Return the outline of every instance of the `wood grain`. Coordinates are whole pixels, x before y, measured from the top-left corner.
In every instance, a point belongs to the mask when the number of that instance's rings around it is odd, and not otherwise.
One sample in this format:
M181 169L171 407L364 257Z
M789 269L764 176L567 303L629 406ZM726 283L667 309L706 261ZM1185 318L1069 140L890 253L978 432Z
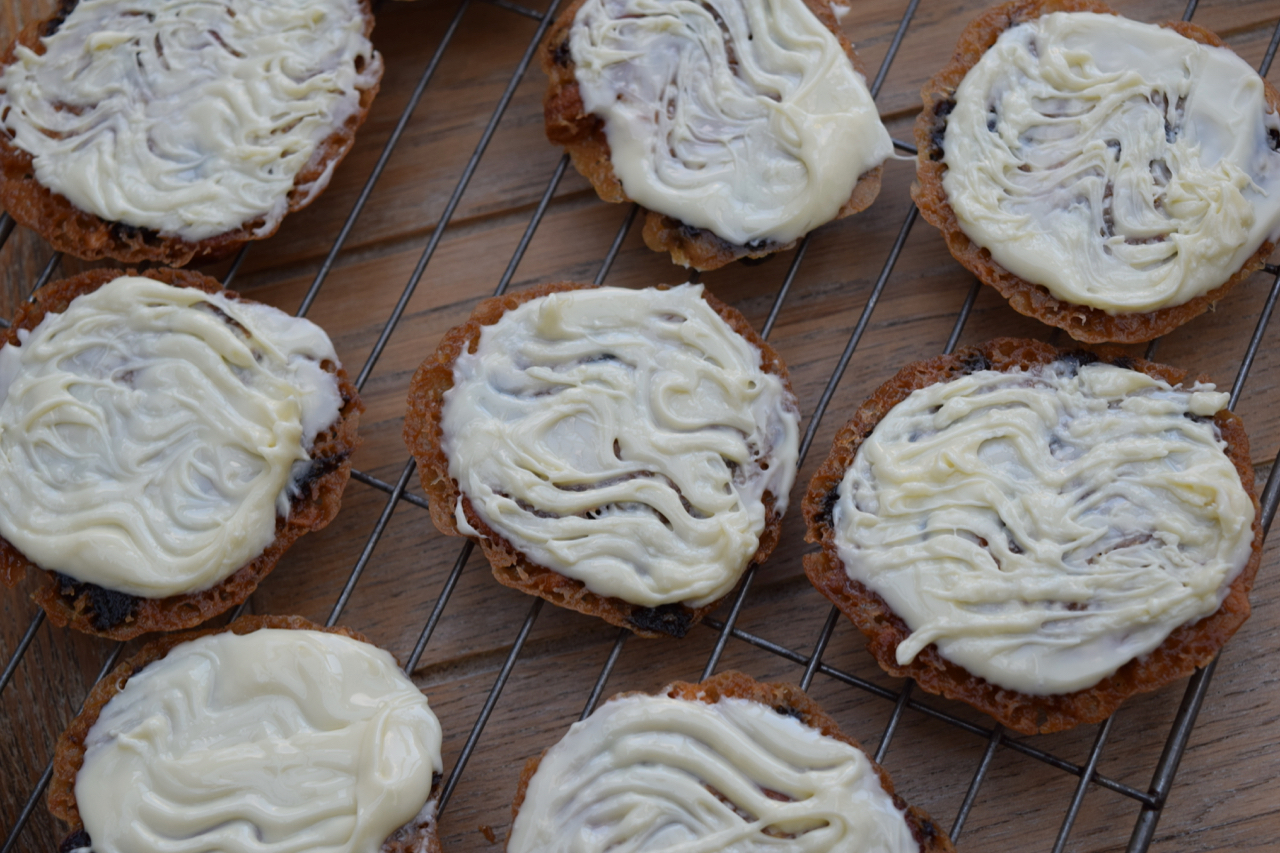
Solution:
M309 315L328 330L353 376L373 348L538 22L477 0L472 3ZM364 391L368 409L356 468L394 483L408 458L400 438L406 384L418 363L501 277L561 154L541 136L542 81L536 70L526 74ZM1274 545L1268 549L1253 597L1255 614L1226 649L1158 830L1154 851L1280 850L1274 751L1280 740L1280 590ZM451 851L495 851L482 827L504 838L518 770L526 758L556 740L576 718L617 635L614 628L547 606L541 612L441 822L444 847ZM251 249L234 285L256 299L295 311L457 7L454 0L382 3L374 38L388 63L382 91L351 153L318 203L286 220L277 236ZM909 209L910 162L890 162L880 198L867 212L816 231L770 338L791 367L802 411L812 413ZM913 231L834 397L798 480L798 496L844 418L903 363L940 352L971 283L932 228L920 222ZM414 674L445 726L445 767L452 767L532 602L494 583L480 557L472 557ZM44 626L0 701L0 825L7 830L44 767L57 733L78 707L112 645ZM394 511L340 620L404 658L413 647L459 551L459 541L439 536L419 507L403 502ZM1051 848L1077 778L1009 749L1000 749L959 841L960 850L1019 851ZM385 493L353 481L340 516L328 529L300 540L250 602L254 611L325 619L387 501ZM904 796L950 827L985 745L985 739L908 710L884 760ZM584 180L568 170L511 285L593 277L628 209L599 202ZM742 629L808 655L830 608L803 578L803 524L793 510L774 558L759 572L739 621ZM923 0L878 100L893 136L908 140L920 86L950 52L964 23L988 4L979 0ZM1157 357L1231 383L1272 282L1261 273L1234 291L1215 310L1160 341ZM1128 703L1118 714L1099 771L1109 777L1145 790L1185 686L1180 683ZM628 641L605 692L657 688L668 680L697 678L716 637L703 627L684 640ZM1272 325L1257 356L1241 405L1261 479L1280 446L1280 330ZM1275 0L1204 0L1194 20L1217 31L1251 64L1261 61L1280 9ZM757 266L733 265L705 276L708 287L760 325L793 259L790 252ZM1123 850L1138 811L1134 801L1096 786L1088 792L1068 850ZM881 737L892 703L821 674L811 692L851 735L874 747ZM883 60L908 0L857 3L843 25L871 69ZM0 314L26 293L51 252L20 228L0 253ZM1050 330L1009 310L993 291L981 290L961 343L1010 333L1058 341ZM644 248L636 227L625 241L608 283L636 286L685 280L684 271ZM879 672L850 625L839 623L823 661L893 691L901 685ZM760 678L799 680L803 667L733 640L721 663ZM0 661L6 661L36 611L24 590L0 593ZM1084 763L1097 727L1028 740L1071 762ZM0 12L0 36L48 12L54 0L9 0ZM1116 7L1142 21L1180 17L1183 0L1115 0ZM61 831L40 807L16 850L54 850ZM986 727L988 721L964 707L926 696L920 701ZM67 258L63 274L84 267Z

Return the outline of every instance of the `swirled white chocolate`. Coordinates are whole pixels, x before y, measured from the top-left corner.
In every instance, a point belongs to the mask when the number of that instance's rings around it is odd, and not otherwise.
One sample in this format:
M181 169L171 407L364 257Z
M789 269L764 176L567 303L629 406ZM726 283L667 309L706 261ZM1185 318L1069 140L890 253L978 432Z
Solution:
M75 300L60 314L50 313L16 346L0 348L0 533L38 566L113 590L153 599L209 588L257 556L275 538L276 514L287 515L297 479L309 471L309 450L316 435L336 420L342 403L336 377L321 366L337 360L331 342L319 327L270 307L165 284L147 278L123 276Z
M944 136L944 187L964 233L1008 271L1047 288L1058 299L1116 314L1146 312L1184 303L1223 284L1266 240L1280 237L1280 117L1266 105L1262 78L1230 50L1196 43L1166 28L1093 13L1053 13L1006 30L959 84Z
M624 696L606 703L544 754L513 824L507 853L600 853L617 850L651 853L662 851L757 853L786 850L825 853L914 853L920 849L903 815L886 792L868 758L855 747L827 736L792 717L754 701L724 697L714 704L661 697Z
M859 450L839 489L833 520L839 552L848 575L881 596L912 632L896 651L899 664L906 664L932 642L943 657L996 685L1034 695L1067 693L1091 687L1129 661L1156 648L1174 629L1214 613L1229 585L1250 558L1254 509L1210 416L1225 407L1228 396L1203 385L1184 390L1142 373L1099 363L1079 368L1063 361L1027 372L982 371L917 390L884 417Z
M484 328L475 351L458 356L441 418L450 473L480 519L533 562L583 582L590 591L645 606L684 602L699 607L730 591L756 551L766 520L765 492L772 495L775 513L784 512L797 465L797 410L792 396L778 377L761 369L761 352L738 334L703 300L701 285L684 285L667 290L606 288L560 292L529 301ZM459 503L460 529L468 529Z
M425 698L384 650L346 637L316 631L264 629L243 636L223 632L181 644L134 675L105 706L86 737L84 760L75 781L76 803L95 853L303 853L378 853L386 837L418 815L430 793L434 773L442 771L440 727Z
M585 110L603 119L613 168L628 196L648 208L711 232L739 246L766 241L787 243L837 216L861 174L881 164L893 151L866 85L836 38L800 0L589 0L578 9L570 36L570 50Z
M270 233L286 212L296 176L319 154L319 145L358 110L361 93L378 83L382 61L364 34L365 16L358 0L208 0L81 0L52 35L41 39L42 52L22 47L0 77L0 123L15 145L33 156L35 180L81 209L107 220L146 228L194 242L256 223L256 233ZM332 165L317 179L301 189L308 199L328 185Z

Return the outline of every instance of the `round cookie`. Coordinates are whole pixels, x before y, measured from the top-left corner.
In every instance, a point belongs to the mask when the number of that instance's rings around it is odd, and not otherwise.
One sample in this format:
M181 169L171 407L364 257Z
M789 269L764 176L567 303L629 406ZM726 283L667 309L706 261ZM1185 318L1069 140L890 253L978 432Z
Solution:
M308 531L322 529L336 516L351 467L349 457L358 445L357 428L363 405L341 366L327 362L322 368L335 378L341 406L336 420L315 435L307 471L296 481L286 516L276 512L274 537L261 553L211 587L202 590L156 598L136 595L81 582L52 570L43 570L44 579L32 594L55 624L118 640L130 639L146 632L188 629L245 601L293 542ZM101 268L46 285L20 306L1 343L19 346L27 333L36 328L47 315L64 313L74 300L132 272ZM157 269L136 274L170 286L190 288L238 301L237 293L223 290L216 280L194 272ZM31 570L43 569L6 539L0 537L0 581L13 587Z
M110 701L126 688L130 679L154 662L161 661L176 647L200 638L225 634L250 635L263 629L319 632L365 643L369 642L361 634L342 627L324 627L297 616L245 616L225 627L167 635L149 643L96 684L90 692L81 711L60 736L54 753L52 777L49 784L48 805L52 814L70 826L70 832L60 848L68 851L87 846L93 841L84 827L76 793L77 776L85 764L86 741ZM432 776L429 796L416 816L387 836L380 849L384 853L439 853L440 849L434 806L440 795L442 775L438 766Z
M337 164L346 156L377 92L383 63L368 41L375 20L368 0L352 0L348 34L333 15L304 23L306 7L245 8L237 15L229 0L224 17L209 3L183 13L177 0L151 0L153 24L143 24L136 4L118 16L111 0L64 0L54 16L23 28L0 61L6 70L22 62L39 65L47 51L47 40L72 27L93 43L94 65L76 68L75 81L64 81L53 107L33 96L42 117L24 122L12 96L0 95L0 204L16 221L38 232L56 249L84 259L112 258L126 263L155 262L181 267L194 259L224 257L248 241L272 236L285 214L307 206L325 189ZM254 65L262 58L247 54L275 29L301 41L274 62L275 71ZM95 160L39 162L35 142L74 138L83 132L86 139L74 155ZM159 118L124 96L116 82L135 74L154 96L169 99ZM201 174L220 158L237 169L259 169L260 175L240 179L235 192L217 189L218 176ZM223 69L228 81L258 76L261 89L236 93L209 76L212 69ZM244 209L245 217L218 226L215 233L183 232L227 217L226 209ZM37 172L52 175L82 200L80 205L38 179ZM127 167L143 177L116 186L102 176ZM115 126L119 139L107 146L94 128ZM190 57L199 73L168 65ZM201 103L201 113L182 117L184 104ZM262 98L277 99L264 113L254 112ZM206 14L205 31L189 15ZM246 24L266 19L260 32ZM319 19L329 28L307 31ZM23 83L49 72L33 70ZM349 67L323 67L330 60ZM350 46L334 44L349 35ZM173 216L185 221L173 229ZM103 77L114 85L100 87Z
M570 39L581 9L592 0L577 0L564 10L550 29L540 51L540 63L550 79L544 102L546 133L551 142L565 146L579 172L591 182L602 200L618 203L630 200L612 158L604 118L587 110ZM740 258L760 258L795 245L796 237L780 240L766 236L738 242L714 232L710 227L690 225L669 209L662 213L649 203L642 236L652 250L669 253L675 263L701 270L713 270ZM745 44L753 37L749 27L760 25L760 19L738 22L735 14L708 6L697 7L699 15L710 15L706 22L723 41L726 66L714 65L720 46L712 45L704 54L716 69L698 72L698 79L740 78L754 73L773 82L794 70L789 67L776 78L755 70L750 46L735 47L738 40ZM879 193L883 159L892 153L892 144L877 115L874 119L879 128L871 164L857 177L847 198L825 220L842 218L867 208ZM860 81L865 81L865 72L826 0L804 0L804 6L835 38ZM702 164L686 166L689 181L703 170L713 171L701 158L710 163L717 154L689 152L688 161ZM802 120L792 116L776 119L799 127L818 123L817 112ZM780 102L791 96L768 92L763 96ZM668 115L673 117L685 108L668 103ZM799 163L803 145L792 150L783 145ZM841 183L825 175L819 183L836 185ZM671 163L682 160L673 146ZM769 9L770 14L784 15L784 11ZM671 131L682 141L688 135ZM743 39L740 27L747 28L747 39ZM865 91L866 103L875 108ZM728 168L717 162L716 170ZM760 185L755 174L749 179ZM629 97L619 93L619 102ZM749 73L741 66L752 65ZM656 176L656 167L647 170Z
M1051 732L1105 719L1129 696L1156 689L1208 663L1249 615L1248 594L1260 561L1262 533L1247 438L1238 416L1223 408L1210 419L1225 447L1225 464L1238 477L1246 507L1252 505L1253 523L1241 531L1244 563L1224 589L1215 587L1221 602L1216 611L1173 628L1153 649L1130 659L1091 686L1059 692L1036 687L1033 692L992 682L943 656L935 642L923 646L903 617L892 609L885 598L851 575L842 552L849 534L841 534L834 515L841 511L849 524L843 485L865 442L891 411L918 391L990 371L1006 374L1061 369L1065 376L1102 362L1174 385L1190 381L1186 371L1112 353L1100 357L1088 352L1059 350L1041 343L1014 339L998 339L980 346L963 348L956 353L909 365L874 393L837 434L831 453L810 482L803 506L808 527L807 540L822 544L822 551L805 558L805 570L811 582L849 617L868 639L868 649L887 673L914 679L926 690L968 703L1021 733ZM1001 568L1001 560L1022 560L1008 555L1030 553L1038 565L1056 566L1051 536L1061 525L1071 524L1086 546L1098 542L1109 567L1116 558L1139 570L1146 564L1135 555L1131 560L1124 549L1151 541L1156 548L1164 539L1145 539L1134 526L1134 541L1111 541L1123 531L1098 535L1087 520L1060 518L1055 505L1046 504L1035 513L1034 523L1044 527L1045 535L1029 542L1018 534L1021 522L1000 512L999 519L1010 530L1008 547L973 531L990 499L980 494L974 499L981 515L947 516L927 559L943 568L960 559L944 548L950 540L973 550L973 559ZM1051 631L1069 625L1072 618L1091 618L1092 590L1070 593L1075 603L1042 619L1039 610L1027 612L1028 625L1048 625ZM920 594L958 596L960 601L1006 577L1002 568L987 585L965 586L965 574L934 577ZM1016 665L1025 647L1010 645L988 655L992 661L1005 656ZM968 471L968 450L956 449L949 458L959 471ZM1100 507L1106 517L1126 518L1123 501ZM1075 445L1065 440L1054 456L1071 464ZM1189 414L1176 422L1199 425L1211 422L1208 417ZM960 629L938 636L956 648L955 638L967 636ZM922 453L933 453L933 437L927 437L929 444L919 445ZM1156 406L1164 392L1152 387L1156 402L1137 404ZM868 501L859 491L856 505L863 512ZM859 568L859 577L880 563L869 562ZM905 661L899 649L907 643L913 654ZM1027 594L1058 596L1057 587L1047 586L1050 592ZM1067 646L1065 638L1056 633L1049 639ZM1009 460L993 459L989 465L1007 466ZM1057 677L1058 671L1046 667L1044 675ZM1005 611L997 609L995 618L1003 618ZM962 397L953 406L967 405ZM947 409L957 415L966 409Z
M955 850L945 832L922 809L911 807L896 793L888 773L795 685L761 683L739 672L725 672L700 683L674 682L652 696L642 693L617 694L572 728L559 743L526 762L516 793L507 853L569 850L571 842L641 836L652 843L655 836L685 842L713 835L732 840L734 850L778 849L790 838L806 849L874 850L889 853L945 853ZM581 830L583 819L592 821L590 833ZM573 845L574 850L605 849Z
M648 636L682 636L728 594L750 562L761 563L774 548L794 471L798 413L783 363L740 314L694 285L633 291L562 282L482 301L468 323L451 330L411 380L404 437L416 460L435 526L448 535L466 535L481 545L499 582ZM468 461L451 459L446 425L453 397L475 417L460 416L474 454ZM462 370L479 377L462 392L453 391ZM478 352L487 335L492 335L492 366ZM754 360L750 375L735 373L741 359ZM627 406L652 398L661 402L632 411ZM487 388L502 390L497 397L473 400ZM729 400L736 395L753 407L741 411ZM548 380L557 372L566 377L562 386ZM505 321L506 337L490 331Z
M915 137L918 149L917 178L911 192L924 218L941 230L952 255L982 281L996 289L1016 311L1067 331L1073 338L1087 342L1141 342L1163 335L1209 309L1231 288L1258 270L1274 248L1270 238L1205 292L1186 298L1174 294L1166 304L1147 310L1108 310L1060 298L1042 283L1015 274L995 260L990 249L979 244L965 232L943 184L948 172L944 142L958 87L1003 34L1014 27L1057 12L1117 14L1099 0L1017 0L990 9L965 27L952 60L922 88L923 110L916 122ZM1152 177L1157 198L1154 211L1140 214L1117 205L1114 213L1109 213L1110 190L1088 203L1104 207L1101 240L1116 240L1123 235L1121 250L1134 256L1135 269L1144 268L1138 255L1156 250L1146 268L1158 270L1170 257L1160 234L1148 235L1153 226L1148 220L1159 215L1161 181L1168 178L1155 162ZM1211 32L1190 22L1170 22L1160 26L1201 45L1225 48L1224 42ZM1271 114L1280 111L1280 92L1262 80L1266 108ZM1176 140L1186 133L1183 128L1165 128ZM1105 136L1117 159L1120 142ZM1125 232L1108 238L1108 228ZM1182 197L1175 203L1186 206L1192 199ZM1278 137L1273 130L1270 145L1274 150Z

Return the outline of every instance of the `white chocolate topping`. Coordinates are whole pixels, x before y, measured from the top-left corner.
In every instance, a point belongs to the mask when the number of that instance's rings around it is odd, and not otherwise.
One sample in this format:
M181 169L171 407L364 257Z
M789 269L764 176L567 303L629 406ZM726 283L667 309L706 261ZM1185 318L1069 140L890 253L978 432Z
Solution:
M721 597L733 587L757 549L766 518L764 492L772 494L776 513L784 512L797 465L798 416L794 399L779 378L761 369L761 352L737 333L703 300L701 285L684 285L666 290L605 288L559 292L533 300L505 313L496 324L484 326L475 352L461 354L454 364L452 388L445 395L442 422L449 472L482 521L535 563L582 581L590 591L648 607L683 601L697 607ZM459 504L460 529L469 532Z
M959 84L944 136L945 190L963 231L1008 271L1046 288L1059 299L1116 314L1144 312L1182 304L1224 283L1264 242L1280 235L1280 117L1266 105L1262 78L1231 50L1199 44L1163 27L1092 13L1053 13L1006 30Z
M441 772L441 729L426 700L387 652L347 637L315 631L264 629L246 635L216 634L183 643L130 677L123 689L106 704L86 737L84 761L75 781L76 803L95 853L378 853L387 837L420 813L429 795L434 773Z
M847 574L881 596L912 632L896 651L899 664L906 664L932 642L944 658L999 686L1035 695L1067 693L1091 687L1131 660L1155 649L1176 628L1214 613L1251 554L1254 508L1209 416L1227 406L1227 395L1200 384L1186 391L1144 374L1099 363L1081 367L1062 361L1027 372L982 371L917 390L885 416L860 448L840 487L832 520L839 552Z
M600 853L624 850L633 853L698 853L788 851L811 853L916 853L919 849L903 814L883 788L870 760L855 747L827 736L791 717L754 701L725 697L714 704L640 695L611 699L584 721L574 724L566 736L543 756L513 824L506 853Z
M578 10L570 36L570 48L584 108L603 119L613 168L628 196L649 209L712 232L731 243L745 245L758 241L788 243L833 218L848 200L859 177L892 155L892 145L861 74L856 72L838 40L801 0L588 0Z
M15 346L0 348L0 533L38 566L113 590L152 599L210 588L261 553L275 537L276 515L288 515L296 480L307 474L313 439L336 420L342 404L336 376L321 368L324 362L338 363L331 343L321 328L270 307L126 275L74 300L63 314L50 313Z
M147 228L195 242L262 219L256 233L270 233L285 213L296 176L310 164L320 144L358 110L361 92L377 84L383 66L364 33L365 17L358 0L81 0L53 35L42 39L43 53L19 46L16 59L0 77L0 122L17 146L33 156L36 181L84 210L107 220ZM310 198L328 184L332 166L301 190Z

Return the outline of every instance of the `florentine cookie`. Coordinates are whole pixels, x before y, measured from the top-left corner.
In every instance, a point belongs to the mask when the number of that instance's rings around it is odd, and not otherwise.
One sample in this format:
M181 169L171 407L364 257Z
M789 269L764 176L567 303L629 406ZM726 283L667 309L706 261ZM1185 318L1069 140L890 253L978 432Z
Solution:
M1095 0L1017 0L989 10L965 28L953 59L921 90L925 108L917 121L918 179L912 193L924 217L942 230L951 253L982 281L996 288L1015 310L1063 329L1082 342L1138 342L1160 336L1202 313L1266 261L1280 232L1280 94L1212 33L1191 23L1143 24L1122 18Z
M347 153L378 89L383 66L368 37L375 21L367 0L284 0L267 4L243 0L65 0L55 17L27 26L5 53L0 79L0 204L19 222L42 234L57 249L85 259L111 258L130 263L154 261L181 267L195 257L216 257L274 233L286 213L306 206L326 187L336 166Z
M652 250L669 252L676 263L702 270L714 269L742 257L761 257L786 248L817 226L867 208L879 191L881 164L892 152L892 143L879 118L860 65L826 0L665 0L578 0L567 7L549 31L539 58L551 81L544 101L547 138L566 147L576 167L608 202L634 200L648 210L642 236Z
M1262 536L1247 438L1238 417L1226 409L1227 395L1177 369L1119 355L1100 357L1016 339L1000 339L906 367L876 392L841 430L803 501L809 540L823 547L804 561L808 577L868 637L868 648L888 673L915 678L924 689L967 702L1022 733L1051 732L1106 718L1130 695L1156 689L1208 663L1249 614L1248 593L1259 563Z
M158 853L177 840L226 853L318 849L356 853L440 853L435 816L442 770L440 725L424 697L389 655L349 629L321 627L297 616L243 617L225 628L170 635L150 643L93 687L82 711L58 739L49 791L49 811L72 827L61 849Z
M749 563L763 561L774 547L796 469L798 412L783 363L738 312L693 285L636 290L558 283L482 301L468 323L451 330L412 378L404 437L417 462L435 524L444 534L469 536L483 547L498 581L648 636L682 635L734 588Z
M55 623L120 640L150 631L189 628L244 601L299 535L325 526L336 515L348 476L362 404L320 327L224 290L213 279L192 272L96 270L50 284L21 306L0 350L0 579L12 587L31 569L45 569L46 579L33 595Z
M655 695L623 693L602 704L589 718L574 725L561 741L528 762L520 778L506 853L595 853L618 847L636 850L700 849L750 852L781 849L838 850L853 853L942 853L955 850L943 830L920 809L908 806L896 793L890 776L797 687L785 684L762 684L741 673L727 672L697 684L675 682Z

